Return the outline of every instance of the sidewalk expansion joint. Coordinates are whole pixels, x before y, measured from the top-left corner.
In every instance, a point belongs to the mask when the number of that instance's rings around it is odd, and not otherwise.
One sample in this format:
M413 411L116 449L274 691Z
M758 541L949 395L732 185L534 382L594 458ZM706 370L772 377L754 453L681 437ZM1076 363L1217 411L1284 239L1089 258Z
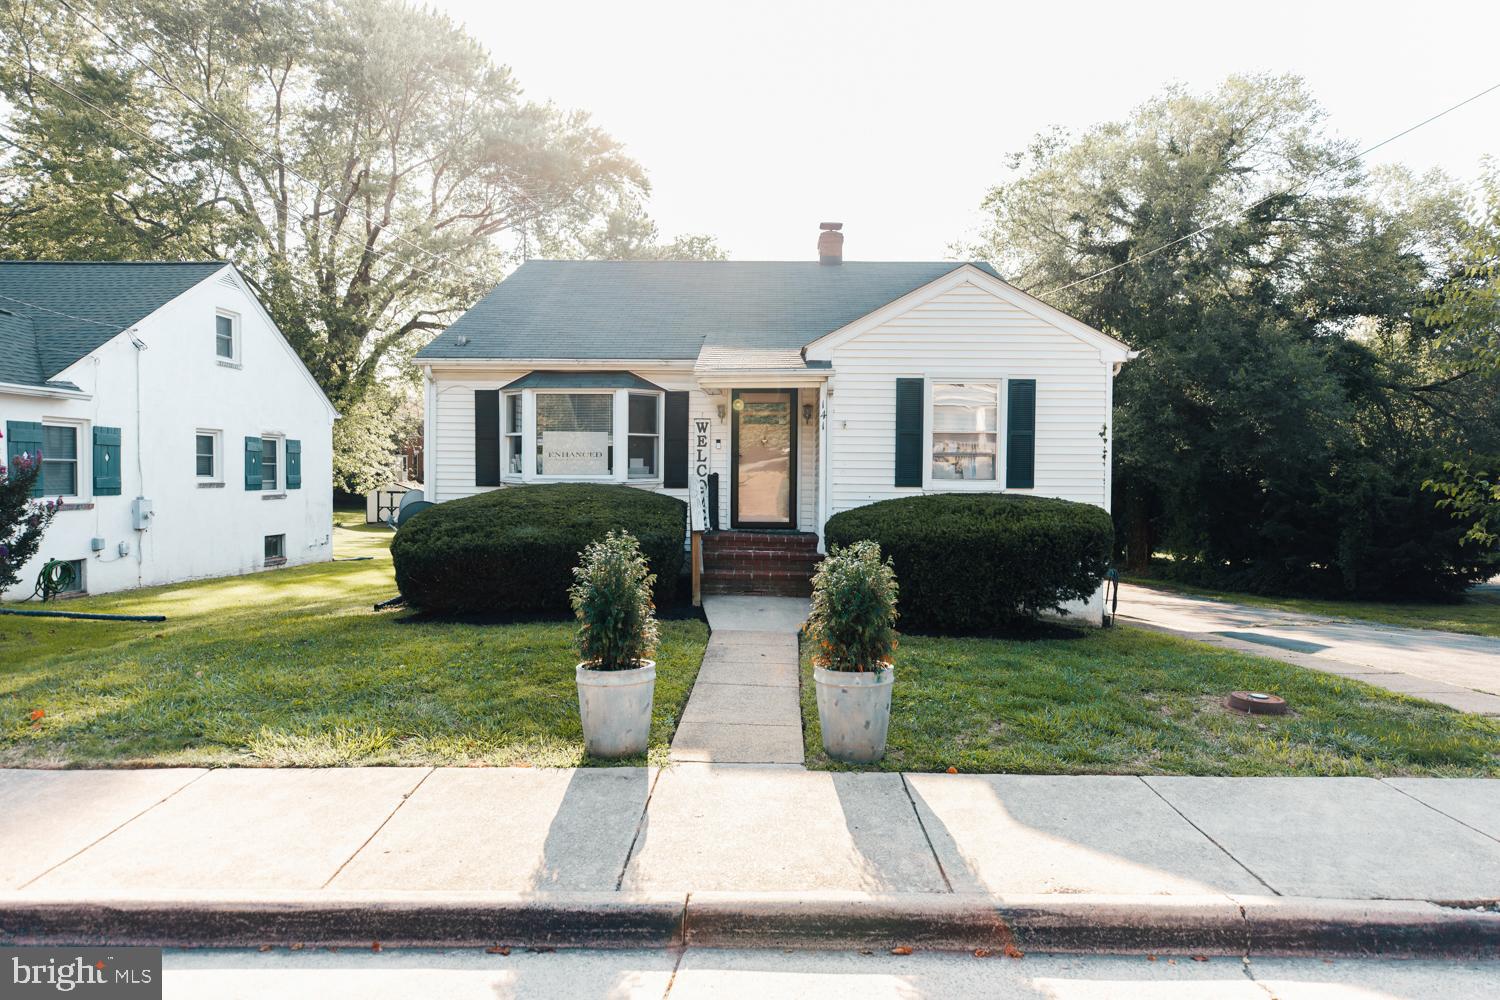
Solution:
M1436 813L1487 838L1500 843L1500 837L1495 836L1484 830L1470 824L1409 793L1397 786L1389 783L1382 778L1379 783L1388 787Z
M665 768L660 766L653 777L625 858L616 881L615 892L622 891L623 881L627 873L642 832L646 824L651 800L654 795L655 787ZM685 921L686 897L684 903L684 919Z
M1275 896L1283 895L1272 886L1268 882L1194 822L1144 776L1137 776L1140 781L1196 831L1249 874ZM1245 909L1240 906L1242 917Z
M409 799L436 770L435 766L429 768L409 791L403 794L401 799L391 811L360 845L338 867L335 871L322 885L321 889L327 889L338 876L374 839Z
M75 852L23 883L18 888L25 889L35 882L78 857L139 818L172 798L185 789L208 775L217 768L207 768L200 774L184 783L165 796L147 806Z
M911 806L919 828L933 858L935 864L942 878L947 892L953 893L953 885L937 852L917 806L905 772L899 772L902 787Z

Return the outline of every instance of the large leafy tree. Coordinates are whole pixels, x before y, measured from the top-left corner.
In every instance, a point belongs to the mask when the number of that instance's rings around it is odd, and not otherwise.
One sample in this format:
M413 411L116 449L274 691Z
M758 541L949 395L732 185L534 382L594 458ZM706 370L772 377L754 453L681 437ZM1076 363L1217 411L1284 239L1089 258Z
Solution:
M1441 349L1450 354L1456 367L1500 382L1500 167L1493 163L1487 181L1487 209L1468 234L1460 267L1441 287L1424 317L1438 333ZM1492 435L1463 440L1461 450L1444 463L1444 471L1427 485L1442 496L1438 504L1469 525L1468 540L1490 549L1500 548L1500 451Z
M1141 350L1117 380L1115 507L1129 563L1142 569L1154 551L1169 550L1181 568L1243 587L1361 594L1450 592L1482 572L1482 559L1460 539L1465 529L1438 513L1420 488L1456 435L1495 416L1483 383L1454 368L1413 314L1448 261L1464 220L1461 192L1443 178L1362 172L1350 145L1324 136L1321 111L1298 78L1232 78L1210 95L1172 88L1124 121L1100 125L1080 135L1045 133L1011 164L1015 177L993 188L984 202L988 226L971 253L995 260L1018 284Z
M606 213L600 224L581 233L553 233L541 244L547 257L601 260L646 261L677 260L717 261L727 259L727 254L712 236L701 234L683 234L668 241L661 238L658 226L645 211L638 198L627 197Z
M42 258L226 258L238 264L339 409L370 418L364 399L397 358L492 286L509 260L542 236L566 238L591 232L615 205L647 188L642 169L584 114L526 100L512 74L447 17L395 0L258 0L228 4L207 0L18 0L0 7L0 95L9 106L0 156L0 255ZM359 490L373 474L361 460L341 462L343 485ZM353 427L343 440L367 437Z

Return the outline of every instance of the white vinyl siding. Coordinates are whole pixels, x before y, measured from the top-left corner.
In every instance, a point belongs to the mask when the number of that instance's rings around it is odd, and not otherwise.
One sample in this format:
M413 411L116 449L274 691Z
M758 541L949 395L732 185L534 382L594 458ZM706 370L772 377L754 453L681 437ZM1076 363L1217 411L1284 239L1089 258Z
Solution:
M830 402L830 514L913 491L894 487L894 402L897 377L924 377L928 391L939 381L1003 382L1007 378L1035 378L1037 386L1036 486L1030 493L1107 506L1107 454L1101 432L1108 424L1110 367L1097 348L973 284L963 283L834 348L835 392ZM928 490L942 491L940 483L929 483ZM931 412L923 416L930 429ZM1004 437L999 443L1003 464Z
M800 454L797 475L797 485L799 494L797 530L821 533L823 527L817 523L817 492L820 479L817 466L819 452L818 429L818 388L806 387L799 390L795 418L797 422L798 445ZM803 417L803 407L811 407L811 419L806 421Z

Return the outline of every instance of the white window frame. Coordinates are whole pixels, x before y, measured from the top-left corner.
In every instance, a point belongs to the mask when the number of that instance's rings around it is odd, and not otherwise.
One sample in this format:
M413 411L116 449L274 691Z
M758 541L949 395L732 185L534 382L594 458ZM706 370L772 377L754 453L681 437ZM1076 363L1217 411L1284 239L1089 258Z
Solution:
M285 452L285 435L278 433L262 432L260 436L264 455L264 441L270 440L275 442L276 452L276 466L274 483L267 487L264 475L264 462L262 462L262 479L261 492L262 496L280 494L285 492L286 461Z
M219 364L230 366L238 366L243 363L241 357L242 327L242 319L239 313L220 308L215 310L214 341L214 357ZM231 355L226 357L218 353L218 318L226 318L230 320L231 328Z
M665 393L652 390L626 390L626 447L624 451L626 481L638 484L660 482L663 478L663 471L664 403ZM629 429L629 401L631 396L654 396L656 407L655 432L650 433L635 433ZM637 437L649 437L655 439L654 472L648 475L636 476L630 474L629 466L630 440Z
M527 426L525 392L519 391L501 392L501 453L500 457L502 482L518 482L524 480L527 466L528 451L525 431ZM510 454L513 441L519 442L521 466L520 470L512 471L510 467ZM512 398L520 401L520 425L512 430L510 419Z
M41 422L43 427L64 427L73 429L75 438L75 492L68 494L61 494L60 498L66 502L86 503L92 501L92 461L93 445L87 421L64 418L44 418ZM41 446L42 468L39 473L45 490L45 468L47 460L44 429L43 442ZM43 493L46 497L59 498L59 494Z
M221 430L201 428L196 428L194 434L195 478L198 483L222 483L224 467L223 434ZM197 472L197 465L196 460L199 456L197 438L201 436L210 437L212 444L212 472L206 476Z
M976 372L923 374L924 384L923 415L923 490L936 492L1004 492L1007 411L1004 403L1006 396L1007 378L1021 376ZM980 480L950 480L933 478L932 471L933 437L935 428L934 389L937 384L977 384L994 382L996 403L996 437L995 478Z

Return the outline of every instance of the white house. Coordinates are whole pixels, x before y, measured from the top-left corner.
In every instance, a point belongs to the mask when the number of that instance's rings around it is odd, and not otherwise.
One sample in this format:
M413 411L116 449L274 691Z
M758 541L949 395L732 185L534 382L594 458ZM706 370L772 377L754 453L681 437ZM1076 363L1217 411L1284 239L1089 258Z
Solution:
M585 480L624 483L696 500L700 490L717 497L718 546L734 546L736 531L805 533L803 546L821 545L822 525L836 512L887 498L939 491L984 491L1035 494L1110 506L1112 378L1131 354L1127 346L1004 282L986 263L844 262L838 224L823 224L817 262L527 262L416 356L426 375L425 479L430 499L439 502L511 484ZM716 560L708 549L705 587L735 590L734 560ZM755 540L755 549L784 544L790 559L799 540L780 534ZM797 566L787 574L794 590L806 586L806 574Z
M0 262L0 421L7 464L40 450L44 464L37 495L64 501L34 558L5 599L28 597L46 559L73 563L79 590L98 593L330 559L331 555L331 428L337 413L233 265L222 263L78 263Z

